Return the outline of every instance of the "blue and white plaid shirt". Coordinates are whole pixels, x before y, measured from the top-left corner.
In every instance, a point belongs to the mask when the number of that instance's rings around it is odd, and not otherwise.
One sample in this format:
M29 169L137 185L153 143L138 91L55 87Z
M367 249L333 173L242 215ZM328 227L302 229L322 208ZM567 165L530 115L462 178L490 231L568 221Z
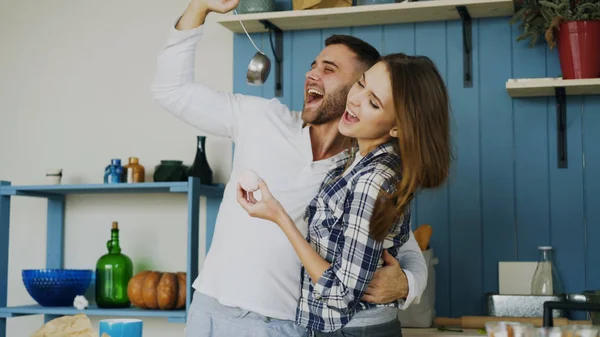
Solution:
M345 156L336 162L325 178L316 197L312 200L307 209L305 218L308 222L308 240L318 253L327 261L331 263L331 267L325 271L315 285L303 266L301 277L301 295L296 313L296 323L310 330L329 332L337 330L345 326L356 312L378 306L396 307L398 301L387 304L376 304L364 302L360 300L372 279L375 271L383 265L382 252L386 248L393 256L397 256L398 250L410 237L410 213L409 208L392 227L383 242L376 242L369 234L370 221L376 201L381 190L392 193L399 179L401 164L400 159L394 151L391 142L381 145L361 159L349 172L343 173L350 156Z

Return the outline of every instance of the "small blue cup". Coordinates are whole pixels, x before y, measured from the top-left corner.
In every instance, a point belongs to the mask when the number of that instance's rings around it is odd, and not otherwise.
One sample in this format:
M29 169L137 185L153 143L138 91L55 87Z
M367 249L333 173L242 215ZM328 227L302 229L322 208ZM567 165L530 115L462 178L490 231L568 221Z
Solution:
M107 334L111 337L142 337L143 321L138 319L105 319L99 321L99 332L101 337L103 333Z

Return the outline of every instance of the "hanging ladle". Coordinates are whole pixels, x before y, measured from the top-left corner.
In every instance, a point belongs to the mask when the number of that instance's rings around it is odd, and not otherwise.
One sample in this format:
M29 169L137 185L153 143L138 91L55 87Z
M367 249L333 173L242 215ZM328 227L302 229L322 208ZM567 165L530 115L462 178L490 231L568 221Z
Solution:
M258 48L250 36L245 27L242 21L238 17L238 20L247 36L254 47L257 51L249 63L246 78L247 76L247 83L255 86L259 86L265 83L270 73L271 66L271 62L268 56ZM273 49L273 43L270 29L269 31L271 46ZM238 16L237 10L234 9L234 14ZM276 61L279 62L276 54L275 56Z
M258 48L250 36L245 27L242 21L238 17L238 20L247 36L257 52L253 57L250 62L248 66L247 75L247 83L251 85L259 86L265 83L269 75L271 66L271 62L269 58ZM238 16L237 10L234 9L234 14Z

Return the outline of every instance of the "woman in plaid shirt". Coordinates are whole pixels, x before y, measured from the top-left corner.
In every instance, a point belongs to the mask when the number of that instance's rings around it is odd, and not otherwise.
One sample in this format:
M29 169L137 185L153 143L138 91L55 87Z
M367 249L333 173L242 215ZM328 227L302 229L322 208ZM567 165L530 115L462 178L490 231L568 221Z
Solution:
M311 335L363 336L376 337L401 336L401 327L396 315L396 303L378 305L361 300L376 270L383 265L384 254L394 253L408 239L410 230L410 202L419 189L438 187L444 183L448 175L451 157L449 129L449 101L446 87L434 63L426 57L399 53L385 56L364 74L348 92L346 110L338 126L339 132L353 143L342 160L334 164L323 182L317 195L307 207L308 237L304 237L281 205L270 192L265 182L260 180L261 201L257 201L252 192L247 192L238 185L238 201L250 215L274 222L281 228L293 246L302 264L302 288L297 310L296 323L307 328Z

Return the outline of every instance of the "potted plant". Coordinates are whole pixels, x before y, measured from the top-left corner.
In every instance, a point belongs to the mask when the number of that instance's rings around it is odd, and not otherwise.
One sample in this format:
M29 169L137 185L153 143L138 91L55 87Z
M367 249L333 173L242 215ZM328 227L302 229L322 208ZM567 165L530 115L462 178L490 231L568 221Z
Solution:
M549 23L541 14L542 7L539 0L516 0L519 8L510 20L510 24L512 25L519 21L521 22L519 27L522 32L517 38L517 41L520 41L530 39L530 47L534 47L538 41L540 36L542 36L549 27Z
M558 52L563 79L600 78L600 1L596 0L521 0L520 4L521 8L516 12L510 22L513 24L518 21L522 22L520 27L523 31L518 40L531 38L531 46L535 45L539 37L543 34L551 50L558 44Z

